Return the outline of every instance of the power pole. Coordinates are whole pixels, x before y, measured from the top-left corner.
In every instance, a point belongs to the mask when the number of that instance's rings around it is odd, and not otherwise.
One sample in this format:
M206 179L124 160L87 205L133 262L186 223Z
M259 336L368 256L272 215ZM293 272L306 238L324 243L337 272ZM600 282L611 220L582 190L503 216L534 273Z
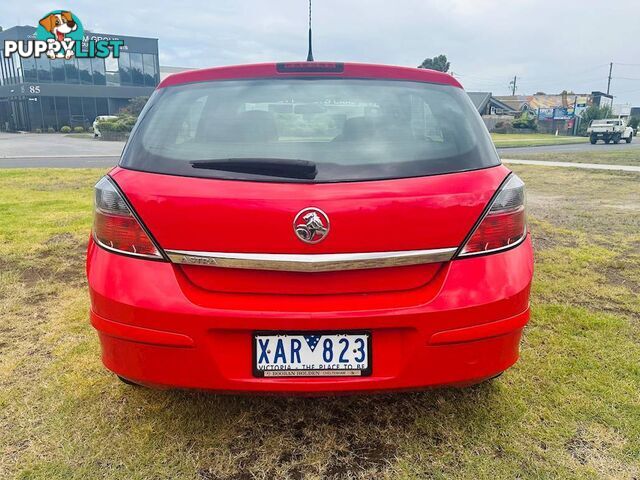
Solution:
M512 96L515 96L515 94L517 87L517 78L515 75L514 78L509 84L512 90Z
M607 89L607 95L609 95L610 91L610 87L612 75L612 72L613 62L611 62L610 65L608 78Z

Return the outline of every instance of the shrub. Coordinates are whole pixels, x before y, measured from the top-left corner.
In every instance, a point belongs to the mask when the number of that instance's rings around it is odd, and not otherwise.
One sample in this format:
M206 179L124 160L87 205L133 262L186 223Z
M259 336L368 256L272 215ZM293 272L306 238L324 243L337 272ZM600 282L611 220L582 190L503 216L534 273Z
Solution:
M71 133L72 130L70 126L65 126L67 125L60 127L60 132L63 133Z
M36 128L35 131L35 133L42 133L42 129L40 128Z
M84 133L85 129L81 126L77 126L72 130L76 133Z
M47 132L50 133L54 133L56 132L55 128L50 126L50 127L47 128Z
M500 133L505 134L509 132L511 130L512 126L512 122L509 120L498 120L494 126L491 130L491 132L496 133Z
M528 112L524 112L512 122L512 126L517 129L529 129L536 130L537 126L536 119L528 114Z
M136 121L136 117L129 115L119 115L117 119L102 120L98 122L98 129L102 132L119 132L126 133L131 131Z

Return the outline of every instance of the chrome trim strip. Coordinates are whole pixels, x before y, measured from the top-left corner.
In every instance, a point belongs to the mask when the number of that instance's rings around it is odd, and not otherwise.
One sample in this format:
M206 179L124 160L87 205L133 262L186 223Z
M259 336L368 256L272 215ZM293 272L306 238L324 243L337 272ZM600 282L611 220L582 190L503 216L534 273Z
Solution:
M457 251L457 247L439 249L400 251L353 253L319 254L277 254L243 253L206 252L173 250L164 250L173 263L190 265L213 266L223 268L230 268L300 272L321 272L378 268L393 267L442 262L450 260Z

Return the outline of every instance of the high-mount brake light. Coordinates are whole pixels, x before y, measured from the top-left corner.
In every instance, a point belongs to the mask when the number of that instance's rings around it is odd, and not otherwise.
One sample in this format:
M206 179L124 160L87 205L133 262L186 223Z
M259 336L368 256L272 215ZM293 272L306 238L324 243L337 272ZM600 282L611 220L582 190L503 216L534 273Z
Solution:
M275 66L278 73L342 73L344 70L344 63L318 62L293 62L289 63L279 63Z
M459 254L459 257L463 257L496 252L510 248L520 243L525 237L527 232L526 227L525 198L524 182L515 174L511 174L496 196L484 217L476 227Z
M157 259L164 259L158 249L135 216L120 192L109 177L105 176L95 185L95 198L93 235L96 242L105 249L128 255Z

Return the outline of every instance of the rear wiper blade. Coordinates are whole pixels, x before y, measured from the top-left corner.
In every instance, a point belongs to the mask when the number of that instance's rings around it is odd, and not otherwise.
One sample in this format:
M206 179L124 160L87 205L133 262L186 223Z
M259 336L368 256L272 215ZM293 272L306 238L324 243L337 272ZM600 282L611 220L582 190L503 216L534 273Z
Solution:
M311 161L295 159L275 158L223 158L225 159L198 160L190 162L193 168L216 170L287 178L306 179L314 179L317 174L317 168L315 163Z

